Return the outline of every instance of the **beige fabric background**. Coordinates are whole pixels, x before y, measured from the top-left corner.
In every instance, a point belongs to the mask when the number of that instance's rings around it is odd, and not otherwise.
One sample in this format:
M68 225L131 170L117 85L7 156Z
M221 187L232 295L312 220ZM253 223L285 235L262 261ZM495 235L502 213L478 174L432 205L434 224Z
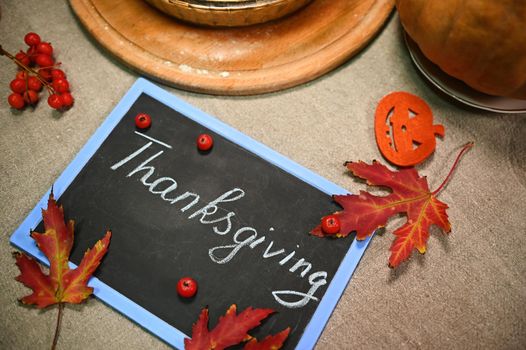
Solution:
M385 234L374 238L317 344L317 349L526 349L526 155L526 116L489 114L456 106L430 89L415 71L401 38L398 17L394 15L378 38L360 54L335 71L313 82L283 92L251 97L217 97L170 89L174 94L352 192L364 188L345 173L342 163L347 160L370 160L381 157L374 141L373 115L376 104L383 95L396 90L412 92L424 98L431 106L438 122L446 127L446 138L438 142L436 154L418 169L428 177L431 188L438 186L448 171L461 145L472 139L477 145L465 157L451 182L439 197L448 204L453 230L449 238L433 229L426 256L417 256L393 272L387 266L388 250L393 237L391 233L403 220L391 220ZM16 70L8 60L0 58L0 292L0 349L31 349L48 348L52 340L57 308L42 311L17 305L17 299L29 291L13 279L19 273L10 254L14 249L8 242L9 237L139 75L116 62L97 45L81 27L65 1L39 0L15 1L1 1L0 43L12 52L24 47L23 36L27 31L36 31L53 43L70 79L76 101L75 108L64 114L53 112L43 102L34 110L13 113L7 106L8 85ZM167 345L97 300L92 298L86 305L66 307L59 349L168 349Z

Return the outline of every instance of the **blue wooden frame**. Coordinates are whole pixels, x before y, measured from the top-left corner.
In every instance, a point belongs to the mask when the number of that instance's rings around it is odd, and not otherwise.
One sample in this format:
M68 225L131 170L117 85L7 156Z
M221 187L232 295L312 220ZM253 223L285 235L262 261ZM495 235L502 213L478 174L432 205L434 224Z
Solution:
M139 78L56 181L53 188L56 199L60 197L141 94L145 93L193 120L203 125L233 142L247 149L305 182L328 194L347 194L346 190L307 169L220 121L188 104L161 88L142 78ZM370 238L363 241L354 241L338 269L297 345L297 349L309 349L314 347L326 324L370 241ZM159 318L96 278L92 278L88 284L94 288L94 295L107 304L120 312L174 347L183 349L185 334ZM10 241L13 245L25 251L44 264L49 265L47 258L42 254L29 234L41 220L41 209L46 207L50 191L48 191L13 234ZM77 267L70 262L71 267Z

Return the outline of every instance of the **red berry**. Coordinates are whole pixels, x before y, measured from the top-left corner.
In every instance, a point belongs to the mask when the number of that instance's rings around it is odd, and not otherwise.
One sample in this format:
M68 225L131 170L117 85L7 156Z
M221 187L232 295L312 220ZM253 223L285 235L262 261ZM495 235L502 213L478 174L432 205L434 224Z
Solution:
M24 99L22 95L17 93L13 93L8 96L8 102L10 106L16 109L20 109L24 108L25 104L25 103Z
M51 67L54 65L54 61L52 57L50 55L44 54L37 54L35 58L35 63L41 67Z
M56 94L51 94L48 98L47 102L50 107L57 110L63 107L63 101L60 95Z
M151 116L145 113L140 113L136 115L135 120L135 124L137 128L142 129L146 129L150 127L151 125Z
M336 234L340 232L341 225L338 216L334 215L329 215L324 217L323 217L321 221L321 227L323 232L327 234Z
M31 64L31 60L27 54L21 51L15 55L15 58L23 64L27 66L28 66Z
M28 75L26 71L19 71L18 73L17 71L16 78L23 79L23 80L27 79Z
M60 93L64 93L69 91L69 84L67 80L65 79L55 79L57 80L53 80L52 85L55 90Z
M36 51L36 46L31 46L26 52L27 56L30 58L31 62L35 62L35 59L38 53Z
M51 56L53 53L53 48L51 44L47 42L41 42L36 46L36 50L38 53L47 55Z
M197 146L200 151L206 151L210 150L213 146L213 138L208 134L200 134L197 139Z
M41 39L39 35L33 32L30 32L26 34L24 38L25 43L29 46L33 46L38 45L41 41Z
M28 90L24 92L23 97L26 103L32 105L36 104L38 101L39 100L38 93L32 90Z
M58 79L66 79L66 75L65 74L62 70L58 69L53 69L52 68L51 73L53 80Z
M38 70L38 72L41 77L42 78L47 81L51 81L52 79L51 71L48 69L42 68Z
M29 76L27 80L27 87L31 90L39 92L42 88L42 84L40 80L34 76Z
M74 101L74 99L72 95L68 92L67 92L60 95L64 107L70 107L73 105Z
M10 82L10 87L12 91L17 93L20 94L24 93L26 89L26 82L24 79L16 78Z
M189 277L183 277L178 281L177 288L177 293L182 297L186 298L190 298L194 296L197 292L197 283L193 278Z

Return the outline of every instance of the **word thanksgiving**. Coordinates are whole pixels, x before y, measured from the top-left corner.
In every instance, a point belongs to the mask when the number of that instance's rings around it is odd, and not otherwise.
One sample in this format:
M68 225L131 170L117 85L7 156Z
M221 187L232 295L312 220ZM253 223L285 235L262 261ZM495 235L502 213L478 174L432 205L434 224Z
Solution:
M156 195L169 205L178 205L181 212L188 214L187 219L197 219L202 225L211 225L213 232L218 235L226 235L233 232L231 244L216 247L209 249L209 256L212 261L218 264L228 264L240 250L253 249L257 247L264 248L261 255L263 259L273 259L281 266L302 279L307 278L310 287L307 291L289 290L280 290L272 292L274 299L283 306L289 308L302 308L310 302L320 300L315 295L320 287L327 284L327 271L313 271L313 266L305 258L295 259L296 250L288 253L283 249L274 248L274 240L268 240L266 236L259 236L255 228L246 226L233 230L232 220L237 214L232 211L226 211L219 205L240 200L245 196L245 191L240 188L232 188L211 201L202 205L200 196L196 193L188 191L177 191L179 187L178 182L171 177L157 175L155 167L151 163L156 159L162 156L165 150L161 150L148 157L152 150L161 146L168 149L173 149L170 145L136 131L135 133L146 139L146 143L141 147L111 166L111 170L116 171L124 167L127 172L125 176L129 178L136 177L147 189L151 194Z

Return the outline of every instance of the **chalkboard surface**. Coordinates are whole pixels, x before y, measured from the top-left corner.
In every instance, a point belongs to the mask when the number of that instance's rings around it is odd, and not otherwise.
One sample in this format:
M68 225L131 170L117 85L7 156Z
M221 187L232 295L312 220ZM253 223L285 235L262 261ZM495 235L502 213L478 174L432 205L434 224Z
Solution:
M337 209L329 195L220 133L214 131L182 114L150 94L140 91L98 147L64 189L58 201L65 207L65 216L76 220L76 235L71 261L78 265L86 249L92 246L109 227L113 233L109 252L95 275L105 285L188 336L202 308L208 305L212 326L231 304L237 304L239 311L249 306L274 309L278 311L251 334L257 337L274 334L290 326L292 330L284 349L293 349L298 345L315 313L320 308L331 308L320 312L328 316L336 301L332 300L325 306L321 303L331 283L349 252L353 239L321 239L308 234L324 215ZM180 298L176 292L177 280L184 276L192 276L199 284L198 294L190 300ZM208 153L198 152L195 140L202 133L208 133L214 137L214 148ZM147 113L152 116L152 127L144 131L137 130L133 119L137 113ZM341 293L357 262L340 282ZM313 326L313 333L319 334L326 320ZM333 294L329 298L338 300L340 294ZM179 340L170 344L181 347ZM155 327L144 325L155 333Z

